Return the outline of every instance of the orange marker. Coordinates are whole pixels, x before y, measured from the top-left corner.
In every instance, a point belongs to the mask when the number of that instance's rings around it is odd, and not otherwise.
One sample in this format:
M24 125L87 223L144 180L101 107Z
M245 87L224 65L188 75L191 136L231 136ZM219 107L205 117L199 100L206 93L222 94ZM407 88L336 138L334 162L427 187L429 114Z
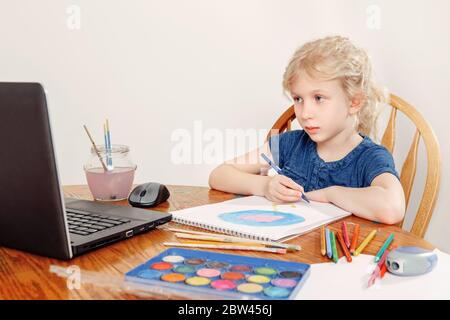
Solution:
M321 236L321 253L324 257L326 255L326 251L325 236L325 228L326 227L322 226L321 231L320 238Z
M360 227L359 224L355 224L353 233L353 237L352 242L350 248L350 253L353 255L356 249L357 244L358 240Z
M337 231L337 233L336 231L337 237L343 251L348 262L352 262L352 258L351 257L347 247L341 234Z

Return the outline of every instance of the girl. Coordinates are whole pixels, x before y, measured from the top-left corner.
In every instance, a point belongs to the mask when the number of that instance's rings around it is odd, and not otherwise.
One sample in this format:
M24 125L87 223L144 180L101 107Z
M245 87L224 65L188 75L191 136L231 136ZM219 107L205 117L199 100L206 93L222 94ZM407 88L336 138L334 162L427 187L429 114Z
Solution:
M360 217L388 224L396 224L404 218L405 202L403 190L399 181L392 156L384 147L376 144L369 138L375 131L377 107L385 99L382 91L375 86L372 79L371 66L368 56L363 50L356 47L345 37L335 36L316 40L305 44L295 52L285 71L283 79L283 89L293 98L296 118L303 130L295 130L273 136L264 145L257 149L220 165L211 172L209 182L211 188L239 194L264 196L274 202L290 202L299 201L303 191L309 200L332 203ZM282 169L281 174L273 176L260 175L269 165L259 156L263 152Z

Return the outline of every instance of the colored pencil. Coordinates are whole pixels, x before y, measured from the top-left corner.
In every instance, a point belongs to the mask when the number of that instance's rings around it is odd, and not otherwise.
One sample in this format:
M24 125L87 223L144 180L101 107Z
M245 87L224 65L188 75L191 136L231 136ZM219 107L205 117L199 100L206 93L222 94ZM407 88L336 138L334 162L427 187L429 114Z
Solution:
M89 138L96 153L105 172L106 171L108 170L100 154L99 150L98 150L94 141L86 125L83 125L84 128Z
M298 251L302 249L300 245L289 244L272 241L268 241L260 240L250 239L239 237L220 234L211 233L195 231L191 230L175 228L168 227L164 227L159 229L175 232L188 234L201 235L213 237L216 239L224 239L229 240L234 242L238 242L253 243L266 245L288 249L288 251Z
M385 264L383 264L382 268L381 266L380 275L381 280L384 276L387 270L387 268Z
M376 235L377 231L377 230L373 229L369 234L363 241L357 249L355 250L354 255L355 256L359 255L369 243L374 237Z
M348 234L347 225L345 221L343 222L342 223L342 231L343 239L347 248L350 248L350 242Z
M325 241L326 243L325 236L325 228L326 227L322 226L320 234L321 242L321 253L324 257L326 254L326 245Z
M383 255L380 259L368 282L368 287L369 287L375 283L376 278L380 276L382 266L385 265L386 258L389 252L389 250L385 250L384 254Z
M360 227L359 224L355 224L353 232L353 237L352 242L350 248L350 253L353 254L354 254L357 244L359 236Z
M287 252L286 249L278 248L274 248L254 247L246 246L224 245L201 244L192 244L172 242L164 242L163 244L166 246L182 247L205 248L211 249L232 250L257 251L276 253L278 253L283 254Z
M336 232L336 235L338 239L338 241L341 247L348 262L352 262L352 258L343 237L342 236L339 232Z
M378 262L383 255L385 251L391 243L392 242L394 238L394 234L392 233L391 233L382 246L378 252L375 257L375 262Z
M218 241L214 241L198 240L180 239L180 242L184 243L201 244L209 244L220 245L224 244L224 242ZM235 242L237 243L233 243L233 245L246 246L252 246L264 248L266 247L265 245L252 243L245 243Z
M327 227L325 230L326 236L326 249L328 258L331 259L332 257L332 250L330 236L330 231Z
M279 174L283 173L282 172L281 168L280 168L274 163L263 153L261 153L261 157L278 173Z
M282 174L282 169L281 169L274 163L263 153L261 153L261 157L279 174ZM310 201L302 191L301 194L301 198L307 202L308 203L310 203Z
M330 230L330 239L332 250L333 257L332 258L335 263L337 263L339 258L336 245L336 240L334 232L331 232Z
M261 246L277 246L278 248L278 244L272 245L274 244L263 244L259 242L254 242L248 241L245 239L234 239L230 237L225 236L219 237L214 236L196 235L181 233L174 233L177 238L185 239L202 240L220 242L240 244L246 245ZM295 250L290 250L293 251Z
M382 264L380 272L380 278L383 278L387 270L386 262ZM397 245L392 245L386 250L387 254L386 252L386 258L393 249L397 248Z

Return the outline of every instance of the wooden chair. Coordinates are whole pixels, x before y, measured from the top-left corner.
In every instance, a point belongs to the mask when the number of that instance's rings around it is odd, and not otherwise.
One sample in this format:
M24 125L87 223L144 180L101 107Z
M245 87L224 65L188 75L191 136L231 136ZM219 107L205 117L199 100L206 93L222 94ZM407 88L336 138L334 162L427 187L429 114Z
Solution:
M401 169L400 180L405 194L406 206L408 206L411 192L416 172L419 138L422 137L427 153L427 175L423 195L410 232L417 236L422 237L424 236L431 218L438 195L440 181L441 165L440 148L436 137L431 127L419 112L411 105L397 96L390 94L390 104L392 108L389 120L382 138L381 144L387 148L392 153L394 149L395 141L395 131L397 110L402 112L413 122L416 127L416 131L408 153ZM291 130L292 121L296 119L293 104L277 120L268 134L267 139L272 135ZM404 220L398 225L402 228Z

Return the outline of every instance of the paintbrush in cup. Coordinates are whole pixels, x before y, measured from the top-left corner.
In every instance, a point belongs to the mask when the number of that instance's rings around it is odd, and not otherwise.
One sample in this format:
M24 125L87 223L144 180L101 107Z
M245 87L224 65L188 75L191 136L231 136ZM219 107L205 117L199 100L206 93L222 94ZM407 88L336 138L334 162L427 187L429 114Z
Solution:
M87 129L86 125L83 125L84 128L89 138L96 153L98 157L105 172L108 171L108 170L101 156L91 135L90 134L89 130Z

